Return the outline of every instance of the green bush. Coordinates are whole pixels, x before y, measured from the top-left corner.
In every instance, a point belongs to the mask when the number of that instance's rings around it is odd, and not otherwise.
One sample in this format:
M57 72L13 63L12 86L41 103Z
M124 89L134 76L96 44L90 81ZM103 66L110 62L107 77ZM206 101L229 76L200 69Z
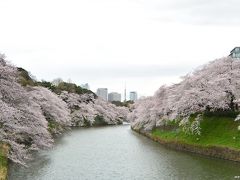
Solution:
M27 86L27 85L31 86L35 86L36 85L36 81L30 76L29 72L22 68L17 68L19 75L19 77L18 82L23 86Z
M100 126L107 125L107 122L105 122L103 116L101 116L97 115L95 118L95 120L93 124L95 126Z
M61 82L57 85L52 84L51 82L45 81L44 80L42 81L37 83L37 85L45 87L49 89L54 92L54 93L59 94L63 91L66 91L70 93L83 94L87 93L89 94L93 94L95 99L97 97L96 94L91 91L92 90L85 89L73 83Z

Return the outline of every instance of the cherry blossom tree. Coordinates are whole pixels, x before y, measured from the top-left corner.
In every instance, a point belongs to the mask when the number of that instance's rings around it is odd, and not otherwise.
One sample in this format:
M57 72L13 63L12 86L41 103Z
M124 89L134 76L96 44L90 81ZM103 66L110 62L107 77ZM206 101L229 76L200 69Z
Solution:
M163 86L151 97L146 98L135 103L132 111L128 118L132 123L132 128L139 130L141 129L146 130L150 130L155 127L164 125L168 121L179 120L181 125L187 125L189 122L189 115L197 113L202 113L208 111L212 112L221 111L238 111L238 108L240 100L240 83L239 79L240 75L240 61L233 59L230 57L226 57L211 62L199 68L193 72L185 76L180 83L169 86ZM200 119L199 115L190 126L193 133L200 134Z
M103 100L100 98L95 98L93 94L85 93L86 94L81 94L69 93L65 91L63 91L60 95L61 98L67 103L70 110L71 110L72 126L91 126L95 124L96 122L96 118L101 118L102 123L111 125L116 124L120 124L124 121L123 120L127 118L128 110L128 108L122 107L118 107L108 102Z
M67 127L71 125L71 122L70 111L68 108L67 104L54 93L46 88L40 86L29 88L29 93L33 101L37 103L40 106L43 113L49 125L54 124L54 127L51 127L51 132L55 134L60 133L64 130L64 127Z
M43 114L40 106L32 100L28 93L21 85L17 83L18 74L16 68L12 66L5 62L3 58L0 58L0 118L0 141L5 142L9 144L11 148L9 158L15 162L24 164L25 159L29 158L28 154L29 150L36 150L40 148L45 148L50 146L52 142L52 139L47 129L48 124Z

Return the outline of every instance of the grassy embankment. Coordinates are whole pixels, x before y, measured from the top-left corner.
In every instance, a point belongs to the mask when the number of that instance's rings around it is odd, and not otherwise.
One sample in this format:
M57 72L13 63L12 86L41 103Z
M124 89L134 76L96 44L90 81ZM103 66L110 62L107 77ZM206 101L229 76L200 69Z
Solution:
M8 166L8 162L7 155L9 150L9 146L5 144L0 143L0 180L6 180L7 176Z
M182 129L176 123L172 123L168 124L166 128L160 128L153 130L151 135L154 137L158 138L163 139L166 141L172 141L181 143L186 144L195 145L203 147L224 147L232 149L240 150L240 130L237 129L240 124L239 120L238 122L234 121L235 117L233 116L224 116L208 115L204 115L200 125L201 129L201 135L191 135L184 133Z

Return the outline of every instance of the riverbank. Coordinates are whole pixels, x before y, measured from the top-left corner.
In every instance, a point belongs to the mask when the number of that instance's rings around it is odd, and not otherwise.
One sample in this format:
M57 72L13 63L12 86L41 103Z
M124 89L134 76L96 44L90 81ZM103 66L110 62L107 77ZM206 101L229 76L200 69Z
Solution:
M201 136L195 135L188 135L183 132L180 127L176 126L174 123L161 128L157 128L152 131L144 131L134 130L140 133L157 142L166 146L177 150L186 151L199 154L228 160L240 162L240 132L237 128L240 123L235 121L233 117L216 116L204 116L201 125Z
M8 160L7 155L9 151L9 146L5 144L1 144L0 142L0 180L5 180L7 179L8 167Z

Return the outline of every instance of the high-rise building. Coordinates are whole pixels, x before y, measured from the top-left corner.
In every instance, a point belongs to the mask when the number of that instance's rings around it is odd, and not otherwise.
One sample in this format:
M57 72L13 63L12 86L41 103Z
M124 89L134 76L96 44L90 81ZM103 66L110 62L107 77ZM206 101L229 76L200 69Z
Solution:
M136 101L137 99L137 92L133 91L131 92L130 93L130 100L132 101Z
M240 56L240 47L236 47L231 51L229 56L231 56L233 58L238 58L239 60Z
M89 84L87 83L81 85L82 88L90 90Z
M98 88L96 93L97 95L98 96L107 101L108 99L108 89L106 88Z
M121 101L121 94L116 92L112 92L108 94L108 100L109 102L116 101Z

